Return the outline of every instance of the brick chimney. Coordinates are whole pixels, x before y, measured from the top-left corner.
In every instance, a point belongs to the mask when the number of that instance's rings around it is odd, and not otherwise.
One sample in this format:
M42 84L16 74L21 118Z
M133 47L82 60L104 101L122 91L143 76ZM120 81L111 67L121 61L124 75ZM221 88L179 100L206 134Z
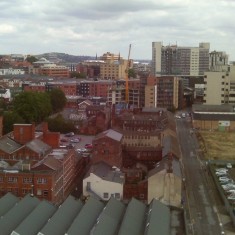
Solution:
M21 144L27 144L25 143L29 142L35 138L35 125L34 123L32 124L14 124L14 131L13 129L14 140L20 143Z

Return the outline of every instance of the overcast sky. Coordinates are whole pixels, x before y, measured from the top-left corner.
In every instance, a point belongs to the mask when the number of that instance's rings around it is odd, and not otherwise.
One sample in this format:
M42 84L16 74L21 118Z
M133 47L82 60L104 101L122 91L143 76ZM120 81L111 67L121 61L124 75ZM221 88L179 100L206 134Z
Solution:
M210 42L210 50L224 51L229 55L229 60L235 60L235 25L234 21L235 9L235 0L66 0L0 0L0 54L11 54L15 53L30 54L37 54L49 52L59 52L77 55L99 56L107 52L116 54L120 53L122 57L127 58L129 45L132 44L130 59L152 59L151 48L153 41L162 41L163 45L176 44L179 46L193 46L198 47L200 42Z

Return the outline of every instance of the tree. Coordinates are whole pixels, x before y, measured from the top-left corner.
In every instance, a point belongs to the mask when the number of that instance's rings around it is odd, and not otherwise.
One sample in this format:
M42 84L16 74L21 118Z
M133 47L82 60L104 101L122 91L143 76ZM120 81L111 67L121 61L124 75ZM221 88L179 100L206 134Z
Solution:
M55 113L63 110L67 102L67 100L64 93L61 89L52 89L49 93L51 105L52 107L53 113Z
M13 131L13 124L18 123L25 123L25 122L22 117L20 117L17 113L13 111L14 112L10 111L8 111L3 113L3 133L4 135L12 131Z
M71 78L86 78L86 74L85 73L75 72L71 72L70 75Z
M38 61L38 59L36 57L32 56L27 56L26 61L27 61L32 64L34 62Z
M49 95L46 93L33 92L29 91L31 92L23 92L16 96L13 102L14 111L25 120L26 123L30 123L34 122L38 123L42 121L51 114L52 110L50 99Z
M134 69L129 69L128 72L128 77L131 78L136 78L136 71L135 73Z
M61 114L60 114L53 118L49 118L47 119L48 127L50 131L60 132L62 133L75 132L75 128L73 123L70 121L66 121Z

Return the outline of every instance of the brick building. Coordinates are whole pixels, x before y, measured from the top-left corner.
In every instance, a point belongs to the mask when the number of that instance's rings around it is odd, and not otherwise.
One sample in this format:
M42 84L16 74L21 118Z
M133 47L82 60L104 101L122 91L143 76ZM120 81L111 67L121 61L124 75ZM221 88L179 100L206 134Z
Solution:
M104 161L111 166L114 166L120 169L122 165L122 139L123 135L118 132L111 129L108 130L103 132L97 135L93 141L94 150L92 156L92 162L93 164L100 161Z
M41 199L46 199L51 201L54 203L61 203L73 189L76 180L79 180L84 175L87 163L85 159L77 154L74 149L60 149L59 146L60 134L58 133L49 131L46 122L39 129L33 124L15 124L13 132L0 138L0 195L4 195L8 192L11 192L20 197L24 197L26 193L31 193Z

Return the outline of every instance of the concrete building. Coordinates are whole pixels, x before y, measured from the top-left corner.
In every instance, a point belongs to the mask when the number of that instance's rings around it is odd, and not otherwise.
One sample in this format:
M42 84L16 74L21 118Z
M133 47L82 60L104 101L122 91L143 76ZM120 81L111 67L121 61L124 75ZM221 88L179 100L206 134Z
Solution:
M148 77L147 80L147 84L145 87L145 107L157 107L162 108L175 109L182 108L183 104L183 93L182 82L180 78L181 77L173 76L162 76L158 77Z
M235 66L224 66L222 71L219 71L205 72L204 79L205 88L204 89L204 98L203 103L209 105L231 104L235 104Z
M213 51L209 53L209 70L212 71L218 71L224 68L222 67L225 66L229 64L228 58L229 58L228 54L226 54L226 52L217 51Z
M100 63L100 77L101 79L110 80L125 79L126 75L126 69L129 62L129 61L124 59L118 55L113 54L109 52L108 52L99 58L104 61L104 63ZM132 66L132 62L131 60L129 67L130 69Z
M209 70L209 53L210 43L200 43L198 47L180 47L177 45L173 45L163 46L162 42L152 42L152 75L156 76L165 75L181 75L188 76L186 75L194 76L203 75L204 72Z

